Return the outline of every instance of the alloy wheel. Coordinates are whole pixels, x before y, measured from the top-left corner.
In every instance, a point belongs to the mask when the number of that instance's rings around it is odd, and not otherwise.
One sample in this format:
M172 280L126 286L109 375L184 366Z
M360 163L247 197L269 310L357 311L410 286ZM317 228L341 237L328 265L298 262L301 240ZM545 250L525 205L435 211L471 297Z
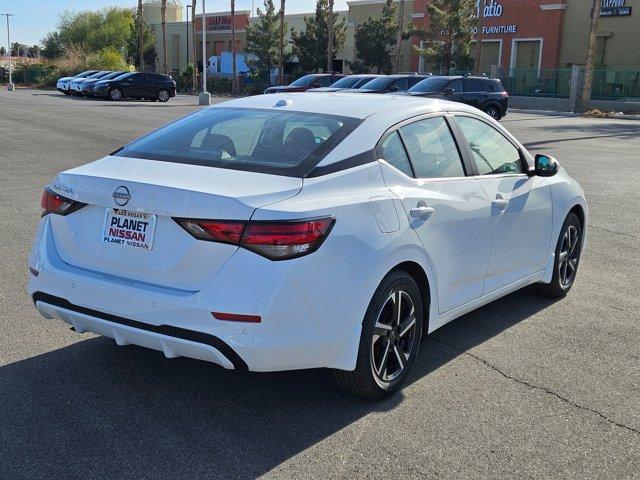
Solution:
M158 95L158 99L162 102L165 102L169 100L169 92L168 92L165 90L161 90Z
M121 99L122 98L122 94L120 90L118 89L113 89L110 93L110 97L112 100L117 101Z
M574 225L570 225L564 233L560 249L558 265L560 285L564 288L568 288L574 281L579 258L579 238L580 236L578 230Z
M377 383L382 386L386 386L400 376L408 365L415 344L414 339L416 331L416 318L414 305L409 294L402 290L394 290L389 295L376 320L371 346L371 366L374 377Z
M500 116L498 111L496 107L492 106L486 108L485 113L486 113L493 118L497 120Z

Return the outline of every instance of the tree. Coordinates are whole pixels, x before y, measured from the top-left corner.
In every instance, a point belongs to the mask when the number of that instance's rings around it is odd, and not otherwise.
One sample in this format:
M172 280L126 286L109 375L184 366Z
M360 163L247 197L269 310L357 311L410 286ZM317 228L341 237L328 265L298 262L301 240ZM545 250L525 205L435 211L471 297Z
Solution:
M396 47L395 60L394 65L396 73L400 72L400 63L401 51L403 36L404 24L405 4L405 0L400 0L400 5L398 17L398 23L396 43Z
M232 94L237 94L237 66L236 62L237 52L236 40L235 29L235 0L231 0L231 18L232 40Z
M123 58L121 53L113 47L105 47L97 52L89 55L86 61L86 65L88 69L103 70L128 70L126 63Z
M392 67L390 58L391 56L390 52L392 47L396 41L399 28L397 14L397 10L392 0L387 0L384 6L381 16L371 16L359 25L355 34L355 44L358 58L361 64L354 62L353 65L364 66L375 69L377 73L390 73Z
M579 111L584 111L588 109L590 105L591 94L593 78L593 69L597 44L597 34L599 26L599 20L602 4L602 0L594 0L591 15L591 24L588 47L587 54L587 59L585 67L583 87L581 93L578 108Z
M166 34L166 16L167 0L161 0L161 14L162 34L163 56L162 71L163 75L168 73L167 60Z
M39 58L41 49L40 48L38 45L34 45L28 48L28 56L32 58Z
M293 43L293 49L294 53L298 58L301 67L305 72L316 71L327 66L328 30L328 25L329 9L328 0L317 0L315 16L311 17L305 17L305 30L299 33L294 30L291 31L291 36ZM346 24L343 18L338 23L338 14L333 12L333 46L332 51L334 58L338 50L342 48L346 40Z
M5 56L6 54L6 50L4 46L3 46L1 47L0 48L0 56Z
M144 68L144 31L143 8L143 0L138 0L137 16L134 23L137 23L137 29L134 30L133 35L137 32L138 38L138 69L142 71Z
M127 57L132 59L138 70L142 71L145 67L150 68L154 67L156 55L155 43L156 44L154 31L151 26L146 23L143 17L137 12L133 22L130 27L130 35L128 39L126 49L127 53ZM141 45L144 47L142 52L139 50ZM142 30L142 36L139 34ZM140 59L142 53L142 61Z
M280 5L279 18L280 18L279 43L278 68L278 78L277 83L281 85L284 83L284 61L285 63L284 54L285 38L284 34L285 30L285 0L281 0Z
M426 6L427 14L430 20L430 26L426 34L427 46L423 49L416 49L419 55L423 56L426 60L434 65L436 69L443 70L445 74L451 69L466 70L470 68L473 62L470 52L472 29L476 24L474 0L433 0Z
M256 13L259 20L246 28L247 47L246 50L252 56L247 58L247 63L251 70L253 77L262 81L269 82L270 72L271 68L276 65L279 58L279 48L283 40L279 35L279 23L278 14L276 14L273 0L263 0L264 12L258 7Z
M71 12L66 10L60 17L58 28L59 41L63 49L74 46L82 48L89 52L96 52L109 46L120 52L125 52L130 35L131 25L134 21L134 16L131 9L125 8L111 7L96 11Z
M60 57L63 53L63 49L61 40L58 32L49 32L41 41L43 47L41 51L42 56L47 59L54 59Z

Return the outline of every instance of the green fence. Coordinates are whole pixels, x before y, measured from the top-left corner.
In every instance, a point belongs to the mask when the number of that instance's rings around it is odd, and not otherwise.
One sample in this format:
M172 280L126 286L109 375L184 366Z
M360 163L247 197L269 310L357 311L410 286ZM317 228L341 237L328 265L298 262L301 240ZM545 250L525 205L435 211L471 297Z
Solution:
M512 95L551 97L566 98L570 96L572 68L559 68L557 69L505 69L499 77L505 88ZM640 98L640 70L593 70L592 99L597 100L615 100L636 99Z
M592 99L600 99L604 100L615 99L621 100L628 99L640 99L640 70L628 70L594 70L593 74L592 95Z

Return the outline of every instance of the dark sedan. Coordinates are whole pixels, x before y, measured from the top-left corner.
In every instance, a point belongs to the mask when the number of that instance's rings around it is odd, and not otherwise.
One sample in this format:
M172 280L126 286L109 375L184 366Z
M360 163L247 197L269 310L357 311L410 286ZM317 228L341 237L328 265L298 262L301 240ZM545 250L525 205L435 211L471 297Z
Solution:
M97 81L102 80L108 80L113 79L117 77L126 73L128 73L124 71L115 71L110 73L99 78L90 78L81 83L81 92L83 96L94 96L94 86Z
M382 76L373 80L372 80L362 87L354 91L354 93L389 93L402 92L406 91L414 85L428 77L425 75L420 75L412 74L410 75L394 75Z
M291 92L304 92L312 88L328 87L332 85L340 79L345 77L345 75L339 74L310 74L302 77L289 84L288 86L276 86L270 87L265 90L264 94Z
M126 98L133 98L146 99L155 101L166 102L176 94L176 83L170 76L160 74L136 72L129 72L109 80L100 80L94 84L94 95L100 97L116 101Z

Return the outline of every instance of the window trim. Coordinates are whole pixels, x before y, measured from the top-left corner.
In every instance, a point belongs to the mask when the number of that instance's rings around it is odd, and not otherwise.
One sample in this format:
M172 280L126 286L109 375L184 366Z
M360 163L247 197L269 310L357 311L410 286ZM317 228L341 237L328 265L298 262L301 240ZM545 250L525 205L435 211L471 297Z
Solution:
M377 160L385 160L380 155L381 146L388 136L397 131L399 137L401 141L408 159L414 176L410 177L403 172L397 169L404 176L415 181L425 182L426 181L446 181L463 179L472 177L474 174L475 163L471 162L468 149L463 148L456 133L457 126L451 118L453 115L449 112L433 112L426 114L421 114L404 120L389 127L382 135L376 144L374 148ZM402 134L399 129L404 126L434 117L441 117L447 125L451 134L463 167L464 176L452 177L416 177L416 170L412 159Z
M528 176L527 172L531 169L524 155L521 147L508 136L506 135L485 119L470 112L456 112L451 115L451 123L455 125L455 129L460 137L459 139L460 143L466 151L469 159L473 166L474 176L486 178L491 177L507 176L511 177L516 176ZM523 172L519 173L506 173L480 174L476 161L467 139L461 128L456 121L456 117L469 117L481 122L493 129L512 145L517 151Z

